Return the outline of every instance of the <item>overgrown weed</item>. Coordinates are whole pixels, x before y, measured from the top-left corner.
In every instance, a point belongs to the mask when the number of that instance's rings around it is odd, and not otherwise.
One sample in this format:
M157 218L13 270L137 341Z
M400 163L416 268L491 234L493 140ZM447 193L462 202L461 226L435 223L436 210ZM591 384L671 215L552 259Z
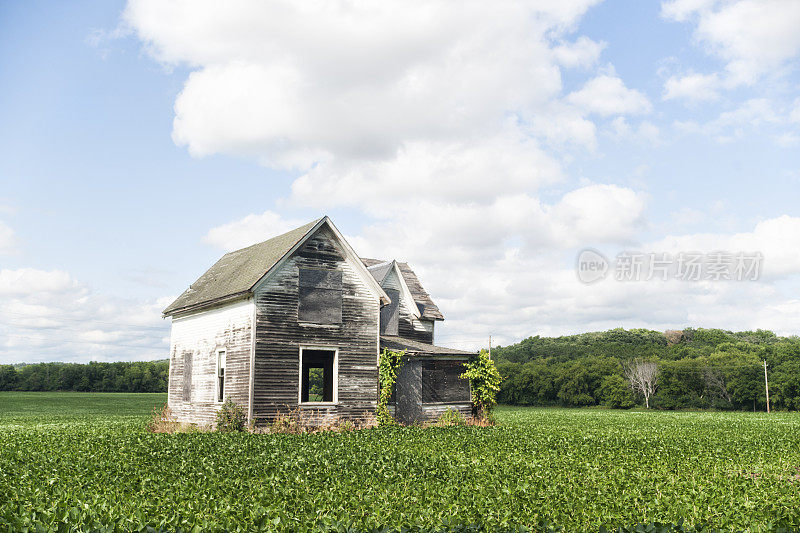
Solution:
M250 432L261 434L303 434L329 432L341 433L374 427L378 424L373 416L357 421L324 415L314 412L310 412L300 408L296 408L283 412L278 412L271 422L264 424L255 423L250 427Z
M168 434L179 433L206 433L211 431L212 427L202 425L180 422L177 421L169 406L165 403L162 407L154 406L150 421L147 423L147 431L151 433L164 433Z

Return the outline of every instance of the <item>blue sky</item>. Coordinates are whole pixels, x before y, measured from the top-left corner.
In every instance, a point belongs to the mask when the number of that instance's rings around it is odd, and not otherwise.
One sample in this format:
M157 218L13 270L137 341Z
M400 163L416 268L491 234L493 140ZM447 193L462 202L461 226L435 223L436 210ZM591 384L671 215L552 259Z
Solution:
M532 334L562 334L617 326L663 328L691 326L770 329L796 335L800 309L797 291L800 272L800 96L798 7L779 1L569 2L547 8L524 2L491 6L467 1L456 13L448 3L387 2L375 11L343 2L324 11L303 3L190 4L139 0L130 2L0 3L0 230L0 361L153 359L167 356L168 325L159 311L222 254L328 213L361 254L408 260L448 317L438 330L442 344L477 348L490 333L506 344ZM587 246L613 257L622 250L675 253L692 250L761 251L764 256L764 274L758 282L579 283L574 272L575 255Z

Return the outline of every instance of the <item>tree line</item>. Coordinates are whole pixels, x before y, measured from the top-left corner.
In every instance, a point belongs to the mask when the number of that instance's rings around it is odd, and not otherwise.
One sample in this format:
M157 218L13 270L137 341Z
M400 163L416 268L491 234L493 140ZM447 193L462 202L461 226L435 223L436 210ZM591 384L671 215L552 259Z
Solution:
M95 392L165 392L167 388L169 365L169 360L142 362L117 362L113 363L93 362L86 364L62 363L46 363L11 365L0 365L0 391L72 391Z
M729 410L766 410L766 400L763 361L767 362L771 408L785 410L800 410L800 337L779 337L766 330L735 332L716 329L690 329L662 332L641 329L627 330L621 329L552 338L535 336L506 347L493 348L492 355L504 380L497 400L504 404L542 406L606 406L614 408L628 408L648 402L650 407L662 409L706 408ZM636 371L645 370L644 364L651 365L652 383L636 382Z
M767 363L772 409L800 410L800 337L779 337L765 330L736 332L714 329L690 329L664 332L639 329L629 330L620 329L551 338L535 336L509 346L492 348L492 356L503 378L497 400L503 404L541 406L606 406L614 408L627 408L645 404L645 390L650 407L662 409L709 408L732 410L764 410L766 406L763 361ZM75 364L67 363L44 363L0 366L0 391L166 392L170 361L162 361ZM632 375L635 364L653 364L656 370L652 388L635 385Z

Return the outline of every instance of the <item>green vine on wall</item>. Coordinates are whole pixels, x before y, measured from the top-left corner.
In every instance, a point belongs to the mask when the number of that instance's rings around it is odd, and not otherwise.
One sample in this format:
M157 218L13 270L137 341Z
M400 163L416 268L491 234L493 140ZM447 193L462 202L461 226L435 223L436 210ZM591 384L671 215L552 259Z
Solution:
M487 418L491 416L491 412L497 402L496 397L500 389L502 378L494 363L490 358L487 350L482 350L476 357L465 364L466 371L460 376L469 380L471 389L472 401L478 416L482 418Z
M389 412L388 405L396 381L398 372L402 365L405 355L405 351L397 352L385 349L379 357L379 380L380 388L377 411L378 424L381 426L394 425L396 422Z

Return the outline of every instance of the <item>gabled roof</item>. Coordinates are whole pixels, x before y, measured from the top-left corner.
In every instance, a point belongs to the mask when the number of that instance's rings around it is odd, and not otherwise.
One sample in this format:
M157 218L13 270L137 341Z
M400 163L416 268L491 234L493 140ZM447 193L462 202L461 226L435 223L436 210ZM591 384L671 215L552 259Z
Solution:
M341 240L347 254L353 257L357 266L358 258L327 216L325 216L298 228L260 243L225 254L182 294L162 312L165 317L178 312L214 304L245 296L288 255L298 247L323 224L327 224L337 237ZM388 297L376 282L374 288L383 300L388 301ZM363 271L366 280L374 280L365 267Z
M396 351L404 351L410 355L465 356L470 356L475 353L448 348L436 346L432 344L425 343L398 336L380 335L380 347Z
M387 261L385 262L376 264L372 266L367 267L370 272L376 280L377 282L382 284L387 275L394 265L394 261Z
M407 263L401 262L396 262L399 268L403 278L410 291L419 310L422 318L433 320L444 320L442 313L422 286L416 275ZM368 268L387 263L391 265L392 261L366 258L361 259ZM384 275L388 272L388 268Z
M383 287L387 276L394 270L396 276L400 284L400 291L403 296L402 301L406 302L406 308L417 318L421 318L421 312L419 307L416 303L414 296L411 292L396 259L385 263L381 263L368 267L368 269L378 283Z

